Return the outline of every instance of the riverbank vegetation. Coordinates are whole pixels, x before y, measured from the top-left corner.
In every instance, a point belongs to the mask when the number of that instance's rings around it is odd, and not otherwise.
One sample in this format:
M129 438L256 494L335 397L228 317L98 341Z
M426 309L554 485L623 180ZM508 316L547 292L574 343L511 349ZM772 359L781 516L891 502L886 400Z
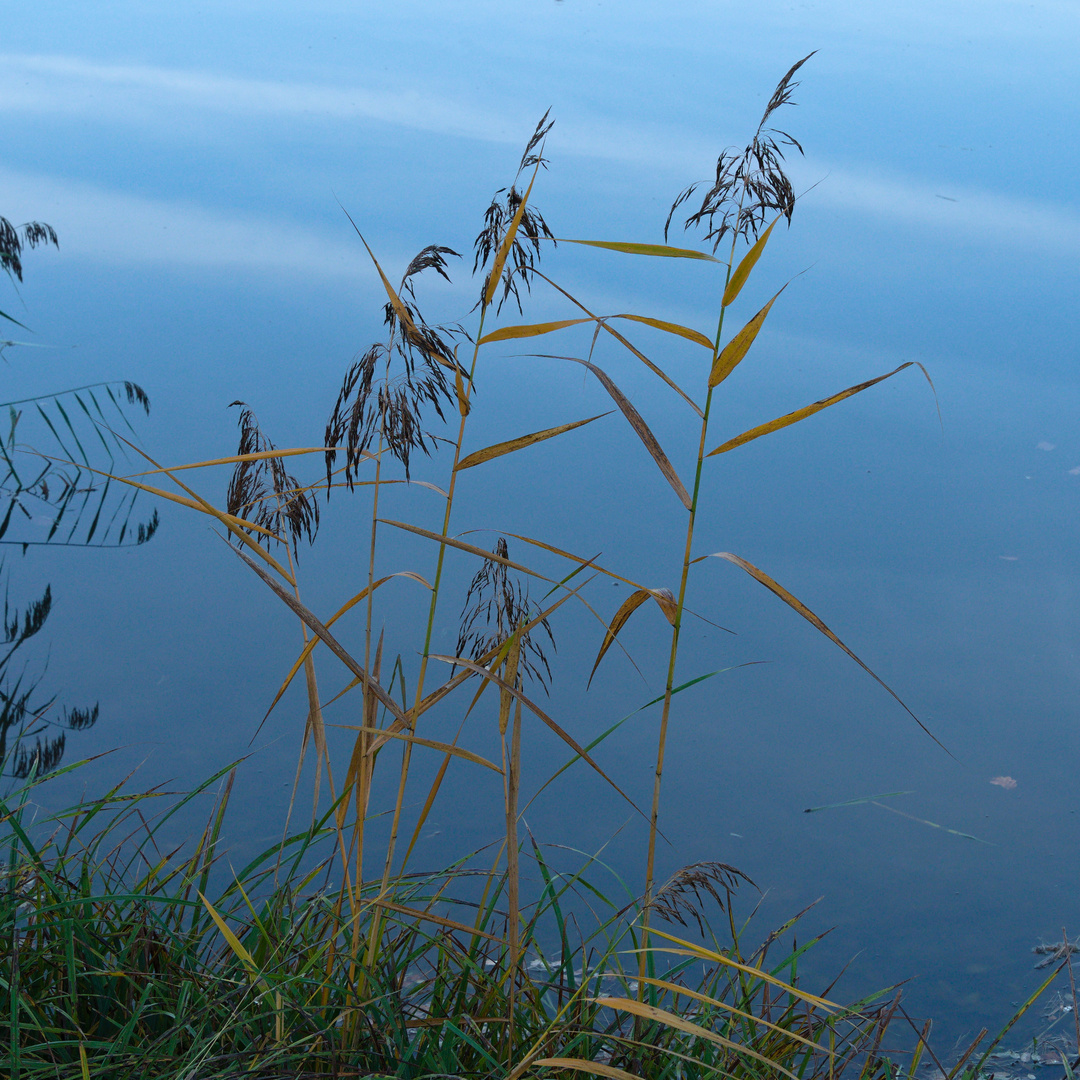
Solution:
M242 869L224 858L231 771L206 783L216 802L198 839L174 851L160 837L170 814L190 809L188 795L165 814L154 812L164 793L130 794L121 787L45 821L33 820L34 784L10 792L2 808L9 852L0 899L2 1027L13 1077L81 1077L537 1076L817 1078L913 1075L926 1045L921 1027L906 1040L913 1053L900 1067L885 1033L905 1013L892 995L842 1006L830 1000L831 986L803 987L794 919L757 943L731 907L735 892L751 887L738 868L719 861L696 863L659 881L657 854L669 727L679 722L679 703L716 672L682 672L679 648L695 574L719 560L745 573L876 677L818 616L763 569L730 551L701 551L694 526L709 491L709 460L800 422L913 366L907 363L721 440L709 428L715 399L750 349L786 285L771 286L730 326L770 241L794 216L797 198L783 165L800 144L774 121L791 99L802 60L785 73L747 147L720 154L713 181L684 189L671 206L663 244L558 238L536 206L551 121L538 123L511 184L495 193L473 247L480 295L458 325L431 325L416 295L426 274L448 277L455 252L439 244L422 248L394 284L354 223L385 294L384 335L346 370L323 436L304 447L278 448L259 425L254 408L238 401L239 451L176 469L147 458L139 473L108 478L211 518L245 565L297 618L304 644L270 704L272 710L296 680L307 697L301 756L313 755L313 818ZM649 511L685 520L684 537L653 584L635 580L613 561L566 551L556 537L503 536L489 549L469 541L454 513L459 484L510 455L561 437L601 417L560 418L550 427L468 451L488 355L574 328L592 335L583 355L539 354L594 378L668 487L670 505ZM639 807L609 778L602 757L620 722L589 741L540 703L560 622L576 611L600 621L592 667L595 672L642 609L658 611L663 692L656 700L652 798ZM646 863L622 896L603 886L598 857L569 872L522 825L523 809L554 777L533 775L527 746L534 728L564 745L568 769L588 770L645 823ZM694 264L717 301L715 327L691 328L652 313L596 313L548 274L555 245L583 245L598 258ZM415 870L412 857L451 768L473 770L502 791L496 845L433 874ZM361 579L343 591L337 611L319 616L303 602L299 565L303 542L314 542L322 516L346 497L366 500ZM624 364L642 365L695 431L696 455L677 465L616 378ZM427 618L416 628L415 657L384 655L383 626L396 610L381 591L392 583L426 591ZM423 484L443 501L436 528L383 516L390 485ZM696 359L696 384L686 390L632 339L645 327ZM382 554L406 534L430 544L429 564L384 571ZM524 322L530 293L544 289L566 305L565 319ZM203 492L199 476L233 468L223 502ZM447 595L451 559L470 567L468 595ZM599 610L595 582L620 585L625 595L614 611ZM436 651L436 627L456 624L455 651ZM351 733L347 755L334 756L331 723ZM417 799L414 757L436 761ZM328 701L319 685L344 668L347 684ZM951 1078L979 1068L973 1049L947 1070ZM477 728L497 733L495 755L471 737ZM682 213L694 247L671 243ZM321 458L317 476L293 473Z

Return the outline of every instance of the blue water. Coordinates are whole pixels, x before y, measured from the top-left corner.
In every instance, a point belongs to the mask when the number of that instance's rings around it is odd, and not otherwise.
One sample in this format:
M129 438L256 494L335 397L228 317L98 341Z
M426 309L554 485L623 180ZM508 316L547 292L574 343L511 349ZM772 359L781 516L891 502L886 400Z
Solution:
M734 316L746 318L791 277L752 353L718 395L710 443L913 359L927 366L937 397L915 368L802 424L708 462L697 551L733 550L767 570L815 610L905 700L952 757L847 657L736 568L714 559L695 567L689 606L738 635L692 621L684 637L681 677L755 661L677 698L665 774L663 874L699 858L734 862L766 890L760 933L820 896L804 934L835 926L807 970L822 980L850 961L842 988L853 995L907 978L910 1009L936 1018L943 1042L1003 1020L1037 983L1030 946L1076 932L1079 582L1080 388L1075 346L1080 225L1074 83L1080 14L1059 4L755 5L544 2L400 3L380 14L345 4L215 5L212 10L51 3L5 17L0 73L0 214L52 223L62 248L26 257L26 283L0 305L31 325L38 348L6 351L4 400L109 377L139 381L155 406L137 426L147 452L172 465L235 450L234 398L249 401L277 444L317 445L345 367L381 333L381 288L337 201L355 217L392 279L425 243L468 251L492 191L512 180L521 146L547 107L556 119L535 198L557 235L658 242L669 202L690 181L709 178L717 151L748 138L779 75L813 48L793 109L777 117L807 148L791 169L802 197L791 230L776 233ZM303 713L290 697L251 741L300 640L292 618L194 514L162 504L162 529L147 548L9 554L13 598L53 583L46 684L68 702L101 701L99 726L70 743L69 757L120 748L68 786L94 786L139 765L134 784L190 785L244 753L232 818L238 850L274 840L291 785ZM463 476L455 526L540 536L652 586L676 587L684 511L619 415ZM666 648L660 613L644 609L622 635L642 674L613 650L587 694L583 688L602 630L582 611L559 619L550 712L583 741L662 691ZM561 247L545 256L545 269L595 310L648 313L712 331L720 286L711 269ZM610 400L573 365L517 357L507 348L485 360L467 449L606 410ZM620 799L578 771L552 786L526 817L540 839L596 850L635 888L640 879L645 831ZM330 501L318 545L301 559L304 601L325 616L363 584L367 505L360 496ZM491 839L499 827L500 790L452 769L416 859L433 866ZM688 411L626 355L604 346L597 358L642 411L688 483L696 440ZM600 760L635 800L648 802L655 749L655 710L630 720ZM388 651L415 665L422 592L406 581L383 592ZM465 266L420 293L429 320L465 318L476 290ZM685 387L701 385L697 356L643 330L631 336ZM454 559L435 647L450 652L471 563ZM439 497L419 487L390 494L385 514L437 526ZM434 570L425 545L398 537L384 552L386 569ZM566 758L545 732L526 731L537 777ZM569 317L564 301L538 286L526 314L533 321ZM894 813L866 804L807 815L804 809L895 790ZM609 618L626 591L598 582L590 601ZM589 337L570 332L541 351L582 354ZM418 461L414 476L445 484L445 461ZM199 489L222 502L227 476L210 475ZM322 664L326 693L344 684L340 669ZM484 718L471 745L494 753Z

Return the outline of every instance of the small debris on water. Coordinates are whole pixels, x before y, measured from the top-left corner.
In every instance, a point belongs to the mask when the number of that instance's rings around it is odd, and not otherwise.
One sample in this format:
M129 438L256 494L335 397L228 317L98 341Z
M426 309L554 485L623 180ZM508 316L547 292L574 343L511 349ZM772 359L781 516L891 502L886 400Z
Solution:
M1041 955L1046 958L1035 965L1036 969L1046 968L1057 962L1065 960L1074 953L1080 952L1080 946L1071 942L1062 941L1051 944L1040 943L1032 948L1032 952L1037 955Z

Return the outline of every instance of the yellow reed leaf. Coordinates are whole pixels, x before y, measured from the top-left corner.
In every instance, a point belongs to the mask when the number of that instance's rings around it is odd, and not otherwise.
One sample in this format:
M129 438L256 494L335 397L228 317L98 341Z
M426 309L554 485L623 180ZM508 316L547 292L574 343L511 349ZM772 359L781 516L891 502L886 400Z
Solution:
M258 973L258 969L253 957L228 926L220 915L202 892L198 892L198 896L235 955L240 959L252 979L265 983L265 979Z
M568 239L558 239L557 243L570 243L610 250L629 254L662 257L684 258L714 262L721 262L717 258L693 249L685 249L665 245Z
M773 229L782 216L782 214L774 220L757 240L740 262L731 277L725 290L722 300L722 306L727 307L735 300L761 255Z
M556 436L563 433L585 425L610 414L605 413L582 420L543 430L490 446L467 456L456 467L456 471L463 470Z
M713 341L700 331L674 323L654 318L629 314L621 314L612 317L638 322L674 335L679 336L698 344L711 351L713 347Z
M586 1061L582 1059L562 1058L545 1058L532 1061L532 1067L546 1067L575 1070L598 1076L608 1077L612 1080L642 1080L638 1075L616 1067L602 1063Z
M539 160L534 169L533 175L496 254L487 282L484 294L483 307L490 305L502 274L505 263L513 243L540 166Z
M444 753L459 757L502 774L503 770L486 758L465 749L441 741L425 739L402 732L394 732L374 726L363 726L334 724L328 726L397 739L434 749Z
M667 590L639 588L626 599L612 618L607 630L601 647L589 677L589 683L607 651L615 641L618 634L634 612L650 598L655 599L669 622L674 625L676 610L676 603L671 593Z
M560 329L593 321L591 318L576 318L526 325L518 325L503 327L484 335L476 343L480 345L506 340L521 339L543 335Z
M762 980L807 1003L826 1012L832 1013L842 1007L826 999L802 990L778 978L759 968L734 960L720 952L703 947L656 928L650 928L650 935L662 938L681 946L685 951L682 955L690 955L737 970L753 978Z
M833 395L749 430L729 440L709 453L710 457L723 453L770 433L785 428L875 385L912 366L914 362L908 361L886 374L846 389Z
M699 1038L707 1040L740 1054L748 1056L765 1064L793 1080L799 1080L796 1076L777 1062L755 1050L725 1038L707 1028L684 1019L675 1013L631 999L621 998L600 998L594 1000L598 1005L627 1012L639 1017L657 1022Z
M642 417L610 377L596 365L584 359L566 356L561 358L583 365L594 374L611 397L637 434L686 509L690 509L692 505L691 498L673 466L656 438Z
M929 730L890 686L886 683L845 644L837 636L817 615L796 597L762 570L739 556L729 552L718 552L692 560L696 562L713 557L724 559L741 568L805 619L852 659L884 689L908 714L928 736L952 757L951 753Z
M713 365L708 382L710 387L715 387L725 380L746 355L757 336L763 323L776 299L784 289L786 284L773 297L732 339L720 353Z

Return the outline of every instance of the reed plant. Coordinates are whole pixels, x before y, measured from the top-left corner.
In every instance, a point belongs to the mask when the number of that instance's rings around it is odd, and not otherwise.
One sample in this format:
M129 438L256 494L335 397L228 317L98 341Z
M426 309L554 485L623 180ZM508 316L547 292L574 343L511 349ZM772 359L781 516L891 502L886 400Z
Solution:
M662 244L557 238L534 202L552 124L546 113L529 139L512 182L494 194L473 247L479 297L455 326L426 322L416 293L425 274L449 277L452 248L423 247L394 285L351 217L385 294L384 335L347 368L320 445L278 449L242 402L238 453L167 469L149 457L143 472L113 479L214 518L239 558L297 617L304 644L269 706L273 710L302 670L307 701L295 795L308 749L316 756L310 823L235 875L214 874L225 795L191 852L158 854L155 825L143 825L142 804L116 792L62 816L44 840L23 824L28 795L4 808L12 849L6 895L8 1029L20 1077L80 1069L83 1076L370 1075L689 1077L834 1077L850 1068L866 1078L895 1074L881 1043L897 1005L863 1002L845 1008L800 987L797 967L808 944L774 956L793 923L746 951L732 896L745 877L718 861L686 867L658 885L656 853L666 753L679 695L704 679L679 672L680 640L695 568L711 557L736 565L878 678L812 611L764 570L731 552L698 553L696 529L712 459L805 419L913 366L907 363L714 444L710 426L716 393L749 352L784 285L731 335L725 325L780 223L790 223L798 200L784 167L798 140L771 124L791 99L805 57L784 74L746 148L720 154L712 183L688 187L674 201ZM567 551L554 538L503 535L490 550L465 540L454 507L471 471L594 422L593 415L465 452L488 356L574 327L592 330L585 355L539 354L581 368L600 385L666 480L685 524L685 541L670 557L671 590L636 581L618 567ZM555 778L530 775L522 719L533 716L568 748L568 768L592 769L620 800L632 801L605 772L597 751L621 722L587 743L538 703L558 622L574 609L601 618L594 673L637 611L654 603L668 624L658 718L651 802L636 810L648 825L647 857L639 879L610 896L598 858L561 872L522 826L522 805ZM646 313L597 314L548 274L551 248L568 242L607 258L690 261L716 299L716 327L707 332ZM502 784L503 808L496 847L432 875L411 869L416 845L454 761ZM316 540L321 501L359 490L367 497L362 576L331 615L321 617L302 601L298 566L302 541ZM600 356L606 346L658 379L697 428L696 450L681 472ZM382 590L397 577L428 591L427 617L417 631L418 662L384 656ZM627 336L644 325L696 357L697 385L688 392ZM422 483L444 501L438 530L384 516L387 490ZM448 560L462 558L474 567L453 655L434 651L435 632L447 624ZM340 761L332 755L316 659L344 666L349 682L334 698L352 744ZM432 566L380 575L380 553L406 533L432 544ZM503 311L523 312L534 287L568 305L565 319L506 322ZM406 797L417 754L433 754L438 765L414 815ZM597 579L629 586L632 592L611 615L598 616L590 587ZM487 715L499 740L494 761L467 745L468 720ZM195 476L223 465L234 469L223 507L200 491ZM392 745L402 750L386 807L376 806L376 773ZM596 925L578 928L565 909L580 894L594 905ZM699 247L675 247L667 235L681 212ZM289 469L321 454L326 474L299 480ZM375 813L386 813L385 843L373 851L371 832ZM430 462L447 470L441 485L413 474ZM341 629L354 609L363 619L347 647ZM458 730L445 739L433 718L450 716ZM510 539L541 561L511 558ZM722 914L723 933L710 928L708 912Z

